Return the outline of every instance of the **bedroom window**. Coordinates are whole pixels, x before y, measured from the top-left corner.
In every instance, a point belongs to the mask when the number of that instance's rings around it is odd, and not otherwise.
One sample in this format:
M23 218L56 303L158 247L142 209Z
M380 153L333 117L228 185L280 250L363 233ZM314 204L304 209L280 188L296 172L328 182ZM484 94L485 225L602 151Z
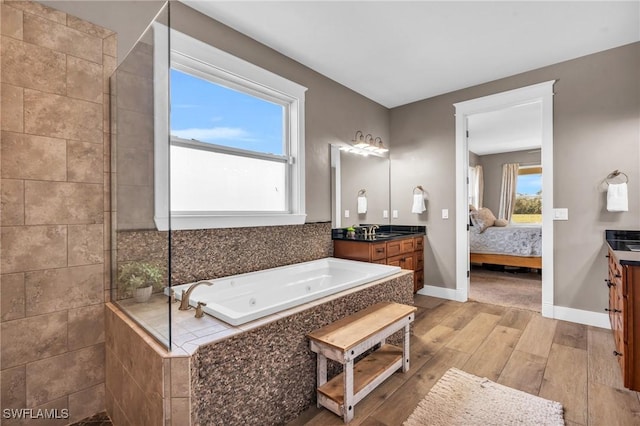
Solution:
M521 167L519 169L516 190L516 198L511 223L530 224L542 224L542 168L538 166Z
M192 229L222 228L301 224L305 219L304 172L304 102L306 88L286 79L172 29L170 55L166 58L156 57L155 81L168 81L170 89L168 123L156 123L156 164L162 167L156 167L156 225L162 229ZM157 197L167 193L171 195L170 201ZM166 27L155 28L163 38L159 31L167 31ZM170 191L161 186L168 182ZM163 139L170 144L161 146Z

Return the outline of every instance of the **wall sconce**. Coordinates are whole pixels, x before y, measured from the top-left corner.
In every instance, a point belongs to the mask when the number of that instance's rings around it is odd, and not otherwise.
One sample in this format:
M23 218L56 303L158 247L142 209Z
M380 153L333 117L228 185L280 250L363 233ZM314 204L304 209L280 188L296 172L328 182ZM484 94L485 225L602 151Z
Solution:
M374 138L371 134L364 135L362 131L358 130L355 134L354 139L351 141L349 146L343 146L339 149L349 152L351 152L366 156L370 154L381 156L389 151L389 149L385 147L381 138L379 137Z

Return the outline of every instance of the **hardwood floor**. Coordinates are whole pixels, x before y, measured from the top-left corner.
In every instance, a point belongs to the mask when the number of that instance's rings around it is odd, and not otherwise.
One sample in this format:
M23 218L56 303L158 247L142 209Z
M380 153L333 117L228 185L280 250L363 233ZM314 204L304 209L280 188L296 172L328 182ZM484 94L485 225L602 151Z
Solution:
M566 425L580 425L627 426L640 425L640 395L622 387L619 365L612 353L614 345L612 331L544 318L534 312L474 302L461 303L417 295L414 302L418 309L411 339L411 367L408 373L397 372L355 406L355 418L349 425L380 426L392 426L401 425L431 388L451 366L520 390L563 403ZM313 406L288 425L343 425L342 419L327 410Z

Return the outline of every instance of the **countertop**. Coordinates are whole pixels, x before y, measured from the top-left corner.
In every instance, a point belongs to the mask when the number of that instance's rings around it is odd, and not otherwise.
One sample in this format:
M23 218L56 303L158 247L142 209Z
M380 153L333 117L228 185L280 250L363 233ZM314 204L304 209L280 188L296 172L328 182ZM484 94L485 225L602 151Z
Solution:
M391 241L397 239L405 238L409 236L422 236L426 235L426 226L390 225L378 225L379 227L375 232L375 236L365 238L362 232L356 232L356 237L348 237L347 234L346 228L332 229L332 240L338 240L364 242L378 242ZM373 226L372 224L363 224L354 228L363 228Z
M630 245L640 245L640 230L605 230L605 239L609 248L613 251L618 261L623 265L640 266L640 251L630 251L628 247Z

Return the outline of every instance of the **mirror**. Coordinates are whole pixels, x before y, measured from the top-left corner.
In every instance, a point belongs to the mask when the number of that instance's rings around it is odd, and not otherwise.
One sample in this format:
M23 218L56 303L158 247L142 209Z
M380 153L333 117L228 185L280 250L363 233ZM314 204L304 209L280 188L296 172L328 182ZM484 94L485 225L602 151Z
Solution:
M340 145L331 145L331 180L332 202L332 228L340 228L362 223L373 224L390 224L389 214L390 208L390 183L389 158L372 155L365 156L340 150ZM358 197L361 190L365 190L366 204L366 213L358 213ZM383 217L386 210L387 217ZM348 217L345 216L348 210Z

